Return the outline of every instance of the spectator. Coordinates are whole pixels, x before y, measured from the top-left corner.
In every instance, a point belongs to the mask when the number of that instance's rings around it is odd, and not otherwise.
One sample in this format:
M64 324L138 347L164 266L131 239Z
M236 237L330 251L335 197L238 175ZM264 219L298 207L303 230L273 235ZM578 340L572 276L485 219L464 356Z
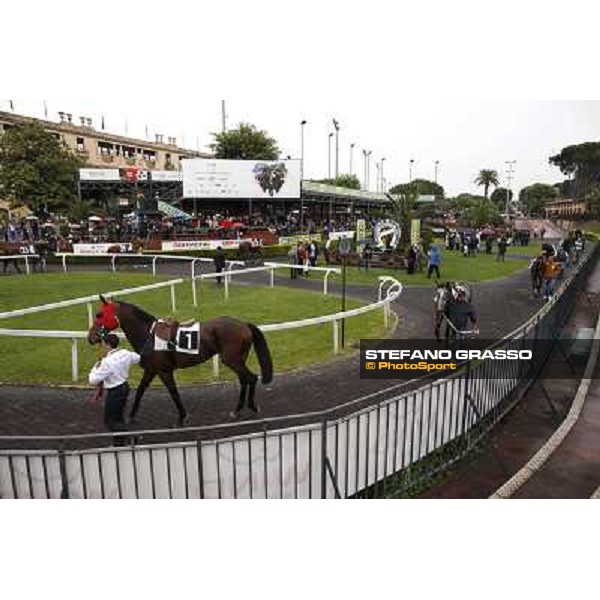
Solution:
M438 279L442 278L441 277L439 268L441 264L441 254L439 249L437 245L432 245L432 246L428 254L428 274L427 276L429 280L434 270Z
M505 262L505 257L506 251L508 244L506 239L503 235L498 242L498 248L497 261L500 261Z

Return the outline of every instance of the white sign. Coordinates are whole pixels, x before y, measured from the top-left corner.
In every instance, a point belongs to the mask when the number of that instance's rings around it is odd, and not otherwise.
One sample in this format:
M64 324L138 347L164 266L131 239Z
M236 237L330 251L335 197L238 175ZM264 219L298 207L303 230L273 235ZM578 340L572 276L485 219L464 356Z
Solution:
M181 161L183 180L183 194L185 198L249 198L263 199L300 198L300 160L270 161L240 160L186 159Z
M131 243L99 243L97 244L73 244L73 254L105 254L109 253L109 250L119 246L120 253L133 253L133 248Z
M180 171L152 171L151 173L152 181L159 182L178 182L182 181L182 175Z
M119 169L79 169L79 176L81 181L120 181L120 174Z
M167 252L178 252L204 250L215 250L220 247L223 249L238 249L241 242L249 242L252 240L192 240L188 241L162 241L162 251Z
M355 235L355 231L346 231L342 232L330 232L329 235L329 240L352 239L354 239Z
M419 203L434 203L435 201L435 196L433 195L419 195L417 199L418 204Z

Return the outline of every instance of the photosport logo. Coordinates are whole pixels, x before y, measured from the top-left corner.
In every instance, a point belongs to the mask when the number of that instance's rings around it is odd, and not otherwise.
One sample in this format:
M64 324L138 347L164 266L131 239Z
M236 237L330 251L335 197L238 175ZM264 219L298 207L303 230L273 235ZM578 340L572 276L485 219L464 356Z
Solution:
M520 377L536 365L536 353L534 341L518 340L512 345L499 347L499 340L464 340L446 343L440 343L435 340L361 340L360 377L364 379L413 379L426 375L442 377L455 373L469 365L470 369L477 369L477 377L499 379Z

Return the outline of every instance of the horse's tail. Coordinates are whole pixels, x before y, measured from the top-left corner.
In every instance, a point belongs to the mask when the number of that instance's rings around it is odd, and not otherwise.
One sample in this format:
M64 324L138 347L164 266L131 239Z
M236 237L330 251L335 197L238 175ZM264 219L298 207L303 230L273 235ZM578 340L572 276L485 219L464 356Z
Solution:
M259 362L261 370L261 379L263 384L267 384L271 382L273 377L273 366L271 354L264 336L261 330L253 324L247 323L252 333L254 346Z

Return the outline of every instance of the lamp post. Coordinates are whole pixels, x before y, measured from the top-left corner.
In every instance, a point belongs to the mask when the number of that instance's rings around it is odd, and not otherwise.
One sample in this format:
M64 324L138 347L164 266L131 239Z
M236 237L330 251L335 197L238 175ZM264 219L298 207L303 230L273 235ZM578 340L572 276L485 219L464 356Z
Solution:
M347 260L350 249L350 240L346 238L339 239L338 250L342 258L342 307L341 305L342 314L346 309L346 278ZM344 349L345 345L345 319L342 319L341 326L341 348Z
M331 179L331 141L334 134L333 133L329 133L328 142L328 178Z
M307 121L306 120L302 120L300 124L301 126L301 183L304 177L304 128L307 123Z
M339 137L340 125L338 121L334 118L332 120L334 127L335 131L336 143L335 168L335 174L336 180L339 176Z
M350 167L349 171L350 175L353 175L353 154L354 148L356 144L355 143L351 143L353 144L350 144Z
M438 182L438 172L440 161L438 160L436 160L434 164L435 166L435 180L434 178L436 185Z
M367 171L367 152L364 148L362 151L364 159L364 174L363 185L365 192L368 188L368 184L367 179L368 176Z
M372 151L368 151L366 156L367 158L367 191L369 191L370 183L370 158L372 154Z
M415 160L413 159L411 159L409 165L409 182L412 183L412 171Z
M381 167L380 174L381 180L380 193L385 193L385 189L384 184L385 180L384 175L384 164L386 160L385 156L381 160Z
M517 161L513 160L511 161L504 161L507 166L507 178L508 184L507 182L506 205L506 216L509 220L509 216L510 196L511 184L513 177L514 172L513 169Z

